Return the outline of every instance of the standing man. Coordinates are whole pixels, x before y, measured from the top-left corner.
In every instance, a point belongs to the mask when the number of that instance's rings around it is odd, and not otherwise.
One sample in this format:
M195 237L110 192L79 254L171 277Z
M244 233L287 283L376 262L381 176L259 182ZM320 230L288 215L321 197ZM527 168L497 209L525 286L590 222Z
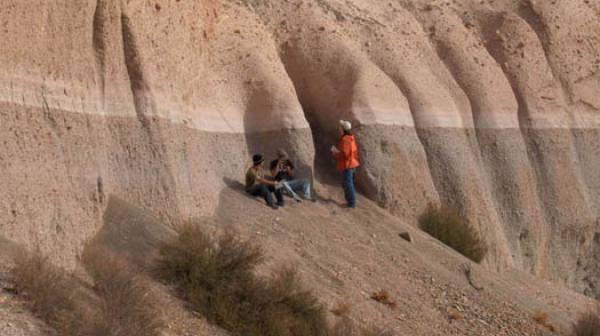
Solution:
M358 147L356 143L355 138L351 132L352 126L349 121L341 120L339 122L339 130L341 137L337 145L336 146L332 146L331 151L336 161L336 169L342 173L343 177L343 188L348 208L356 208L356 198L353 177L355 169L360 165L358 158Z
M302 189L303 198L308 200L315 201L311 196L311 185L309 181L305 179L295 179L294 165L289 158L288 155L284 149L277 149L277 158L270 163L270 167L271 173L275 180L281 183L282 187L298 202L301 202L301 198L294 190Z
M264 157L260 154L255 154L252 159L253 161L253 166L249 168L246 174L246 192L253 196L262 196L265 200L268 206L274 209L284 206L284 202L281 187L278 182L266 179L263 167ZM275 193L277 204L273 203L271 192Z

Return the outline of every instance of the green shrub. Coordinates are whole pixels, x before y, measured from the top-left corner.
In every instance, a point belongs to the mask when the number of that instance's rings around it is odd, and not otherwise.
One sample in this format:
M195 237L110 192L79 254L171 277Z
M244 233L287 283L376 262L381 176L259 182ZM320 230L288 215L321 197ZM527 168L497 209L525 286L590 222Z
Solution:
M573 336L600 336L600 305L599 303L595 310L591 310L587 312L581 316L579 318L573 326Z
M284 269L267 278L258 278L254 273L255 268L263 261L263 252L255 245L240 239L237 234L227 231L216 239L209 236L196 226L186 225L180 232L177 240L162 247L157 271L159 276L166 281L175 284L183 298L187 300L210 321L220 326L235 335L266 336L326 336L328 331L324 310L312 293L304 289L299 282L294 270Z
M431 205L418 217L419 226L423 230L468 258L478 263L482 261L487 252L487 248L486 244L476 231L454 210L444 206L438 207Z

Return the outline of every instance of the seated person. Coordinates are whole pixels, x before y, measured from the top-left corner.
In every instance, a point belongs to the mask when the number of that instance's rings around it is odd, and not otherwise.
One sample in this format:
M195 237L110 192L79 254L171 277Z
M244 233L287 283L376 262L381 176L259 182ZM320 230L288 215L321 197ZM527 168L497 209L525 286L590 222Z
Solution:
M265 200L268 206L276 210L280 206L284 206L282 191L277 181L270 181L265 178L264 170L262 166L264 161L263 156L259 154L255 154L253 157L253 166L249 168L246 174L246 192L253 196L262 196ZM271 192L275 193L277 200L277 204L273 203Z
M315 201L311 196L311 185L309 181L304 179L294 179L294 166L284 149L279 149L277 152L277 159L272 161L270 165L271 174L274 176L275 181L280 182L282 186L297 202L301 201L300 196L294 191L301 188L304 199Z

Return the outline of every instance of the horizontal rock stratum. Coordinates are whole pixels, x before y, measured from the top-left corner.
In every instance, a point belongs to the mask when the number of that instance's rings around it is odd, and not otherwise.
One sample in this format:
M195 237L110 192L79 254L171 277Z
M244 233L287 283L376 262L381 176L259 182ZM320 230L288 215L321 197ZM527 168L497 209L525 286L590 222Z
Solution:
M327 148L336 140L336 121L342 118L354 121L363 164L358 176L361 192L398 216L412 221L428 204L441 202L456 208L479 230L491 247L485 265L501 271L513 267L561 283L590 296L600 296L600 225L597 218L600 201L600 5L597 0L410 1L406 0L259 0L52 1L6 0L0 7L0 186L0 234L29 246L38 246L66 264L73 263L83 243L98 230L108 196L115 195L156 212L167 222L213 214L223 189L241 180L251 153L262 152L271 157L277 147L287 147L302 173L326 184L333 170Z

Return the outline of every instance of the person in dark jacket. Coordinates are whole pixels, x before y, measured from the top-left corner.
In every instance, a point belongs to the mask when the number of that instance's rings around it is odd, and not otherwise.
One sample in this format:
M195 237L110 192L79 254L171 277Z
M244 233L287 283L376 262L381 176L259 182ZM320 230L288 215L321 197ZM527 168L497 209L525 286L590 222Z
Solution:
M274 176L275 181L280 182L284 190L292 196L297 202L301 202L301 197L296 192L296 190L302 190L302 197L305 199L315 201L311 196L311 185L309 181L305 179L298 179L295 175L295 167L291 160L290 160L286 151L282 149L278 149L277 154L277 159L273 160L270 164L271 175Z
M342 173L343 180L342 183L348 208L356 208L356 196L353 176L356 168L360 166L358 148L354 135L352 133L352 124L348 121L340 120L339 127L341 138L336 146L332 146L331 151L336 161L336 169Z
M268 206L274 209L284 206L284 203L281 186L279 182L273 181L266 178L263 166L264 159L261 154L255 154L252 159L253 161L253 166L248 169L246 175L246 192L253 196L262 196L265 200ZM277 200L277 204L274 204L271 193L275 194Z

